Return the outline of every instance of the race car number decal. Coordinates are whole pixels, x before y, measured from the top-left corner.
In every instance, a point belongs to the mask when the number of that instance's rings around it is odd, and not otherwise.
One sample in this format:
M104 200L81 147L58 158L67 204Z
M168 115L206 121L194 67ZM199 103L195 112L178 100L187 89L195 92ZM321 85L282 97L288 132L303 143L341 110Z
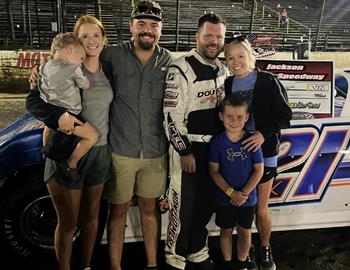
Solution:
M320 201L324 195L332 179L332 177L336 171L349 146L350 128L349 124L343 125L325 125L319 128L312 126L301 126L283 130L282 134L278 166L279 173L273 184L270 200L271 205L311 202L312 201ZM350 174L344 177L350 178Z

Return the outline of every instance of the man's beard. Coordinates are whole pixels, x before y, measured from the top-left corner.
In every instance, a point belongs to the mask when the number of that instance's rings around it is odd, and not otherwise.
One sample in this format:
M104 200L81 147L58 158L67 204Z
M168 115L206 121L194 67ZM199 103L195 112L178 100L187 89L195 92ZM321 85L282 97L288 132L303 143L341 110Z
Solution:
M203 55L202 56L207 59L210 60L215 60L221 52L222 50L223 49L218 46L217 47L217 53L213 54L208 52L210 51L209 50L208 48L210 45L206 46L200 46L200 50Z
M152 34L148 33L142 33L138 35L140 36L139 37L138 42L139 40L138 44L139 42L138 46L144 50L148 50L153 49L156 43L157 43L156 36ZM144 36L147 36L153 38L153 42L146 42L148 41L144 42L145 41L141 38Z

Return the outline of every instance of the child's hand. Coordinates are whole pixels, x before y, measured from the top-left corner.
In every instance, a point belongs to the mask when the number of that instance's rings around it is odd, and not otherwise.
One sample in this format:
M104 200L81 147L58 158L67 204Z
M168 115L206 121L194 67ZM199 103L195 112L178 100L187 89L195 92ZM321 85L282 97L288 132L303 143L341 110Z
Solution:
M58 121L59 128L57 129L67 134L72 134L74 127L75 120L79 121L81 124L81 122L67 112L64 112L60 117Z
M87 79L86 78L84 85L79 88L83 90L88 90L90 87L90 81Z
M233 205L238 207L244 204L248 198L248 196L243 193L243 192L235 190L231 195L230 199L231 197L230 203Z

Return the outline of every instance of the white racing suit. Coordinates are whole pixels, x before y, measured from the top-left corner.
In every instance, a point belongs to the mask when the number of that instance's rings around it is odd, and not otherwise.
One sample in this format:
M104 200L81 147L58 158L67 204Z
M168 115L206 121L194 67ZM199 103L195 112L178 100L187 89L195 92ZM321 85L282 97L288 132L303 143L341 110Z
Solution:
M228 74L227 70L218 59L213 65L205 61L196 51L192 50L188 54L177 59L170 65L166 79L166 86L164 102L165 124L165 129L171 145L169 150L170 166L169 207L169 221L165 248L167 264L180 269L184 269L187 261L195 263L199 263L209 258L207 240L208 232L206 227L213 213L214 203L213 189L214 185L209 175L208 164L208 147L211 136L222 130L222 124L218 116L218 107L224 96L224 81ZM180 157L193 154L196 160L196 172L192 174L187 173L181 170Z

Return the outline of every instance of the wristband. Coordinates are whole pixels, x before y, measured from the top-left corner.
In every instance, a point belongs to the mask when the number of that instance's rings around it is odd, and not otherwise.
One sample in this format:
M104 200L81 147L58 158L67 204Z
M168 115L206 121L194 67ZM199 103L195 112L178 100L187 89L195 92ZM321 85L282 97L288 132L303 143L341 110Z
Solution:
M234 191L235 190L231 187L230 187L226 190L225 194L230 197L231 197L231 196Z

